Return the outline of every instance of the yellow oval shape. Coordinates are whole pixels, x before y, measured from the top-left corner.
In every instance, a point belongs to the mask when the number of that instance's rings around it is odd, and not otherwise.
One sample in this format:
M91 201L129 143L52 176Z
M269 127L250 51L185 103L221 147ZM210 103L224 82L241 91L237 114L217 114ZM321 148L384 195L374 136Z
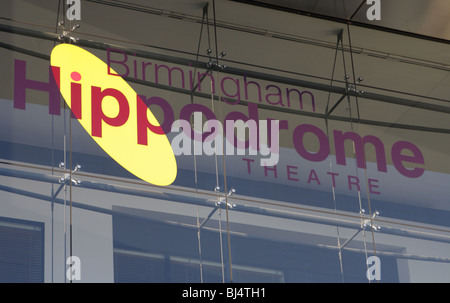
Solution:
M87 132L105 152L124 168L139 178L152 184L163 186L170 185L175 180L177 173L177 166L175 157L168 139L162 130L158 121L130 85L111 68L108 75L108 65L91 53L77 46L69 44L60 44L53 48L51 55L51 65L62 95L75 116ZM139 143L138 140L138 121L140 125Z

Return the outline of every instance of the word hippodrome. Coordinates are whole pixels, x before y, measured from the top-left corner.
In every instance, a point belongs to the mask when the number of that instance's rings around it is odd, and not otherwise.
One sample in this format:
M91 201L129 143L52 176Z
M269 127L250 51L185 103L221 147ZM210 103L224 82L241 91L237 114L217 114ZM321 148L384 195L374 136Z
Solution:
M215 154L230 154L236 147L240 153L248 147L250 155L259 152L263 156L269 156L260 162L261 166L277 165L279 150L279 132L292 127L287 120L259 119L257 103L247 102L247 113L236 111L229 112L224 118L224 123L220 123L212 110L204 105L191 103L182 107L179 113L179 119L175 120L174 110L168 101L161 97L155 96L147 97L136 93L123 79L131 71L127 64L126 54L119 52L124 56L121 61L111 59L110 55L113 50L108 50L108 64L81 48L72 45L62 44L53 49L48 83L26 78L26 61L15 60L14 73L14 108L25 109L26 90L31 89L49 92L49 114L60 115L60 91L72 111L72 117L78 119L85 129L100 146L120 164L139 177L151 183L165 185L172 183L176 176L176 166L175 155L190 154L190 141L194 141L194 153ZM353 142L357 168L367 168L364 147L369 143L374 147L378 172L387 172L387 163L384 143L377 137L372 135L361 136L354 132L333 130L334 152L337 164L346 166L345 142L349 141ZM321 162L330 155L330 143L328 137L319 127L309 124L299 124L293 129L292 140L294 148L301 157L312 162ZM393 165L400 174L409 178L418 178L423 174L425 161L422 153L416 145L408 141L397 141L392 145L390 153ZM305 93L309 96L315 111L314 96L310 92L288 89L286 105L283 101L280 87L271 84L266 86L266 90L275 88L276 93L266 93L264 97L266 102L279 106L291 106L291 93L297 91L300 108L303 108L302 98ZM238 100L234 102L224 99L227 104L236 105L241 99L240 78L223 77L219 86L224 96ZM169 85L173 85L172 72L177 71L180 75L184 75L182 68L160 65L153 70L155 83L161 83L160 69L164 66L167 81ZM244 97L248 97L249 84L256 88L259 103L263 100L262 87L257 81L250 81L244 76ZM319 144L318 151L310 151L304 145L305 136L314 137ZM150 110L155 105L163 111L163 123L159 123ZM150 166L143 169L140 159L164 159ZM181 133L170 144L165 134L177 131ZM119 74L109 65L113 63L120 64L125 70L123 74ZM225 88L225 81L237 84L233 94ZM243 129L249 129L249 139L241 141ZM227 149L220 145L223 132L228 143ZM164 178L155 177L161 170L170 172ZM192 71L188 71L190 87L194 85ZM152 170L154 176L145 176L144 170ZM198 74L199 78L207 75L214 83L214 78L209 74ZM191 117L194 117L194 129L190 128ZM133 63L135 77L137 64L135 59ZM152 62L144 62L143 68L150 66ZM242 134L234 137L235 128ZM206 117L206 124L201 121L202 116ZM182 76L181 82L184 87L184 81Z

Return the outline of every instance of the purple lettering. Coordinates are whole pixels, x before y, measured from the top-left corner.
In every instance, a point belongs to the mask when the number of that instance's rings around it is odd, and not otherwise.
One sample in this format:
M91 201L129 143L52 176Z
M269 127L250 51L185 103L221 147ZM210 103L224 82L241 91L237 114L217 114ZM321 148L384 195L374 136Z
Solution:
M425 170L422 168L417 167L410 169L406 168L403 164L403 161L408 162L415 164L419 164L424 165L424 158L422 153L418 147L412 143L407 141L399 141L394 143L392 147L391 153L393 164L398 171L398 172L407 177L412 178L416 178L421 177ZM408 150L414 155L410 156L406 155L402 155L402 150Z
M317 175L314 169L311 169L308 179L307 183L309 183L313 180L317 182L318 185L322 185L321 184Z
M276 93L272 93L268 94L265 96L266 102L273 105L277 105L280 104L281 106L285 106L284 105L282 101L282 95L281 90L278 86L274 85L267 85L266 88L267 91L270 88L274 88L278 91ZM272 101L268 98L271 96L274 96L276 100Z
M172 86L172 72L176 70L177 72L178 70L181 76L182 87L184 90L185 86L185 82L184 73L182 69L178 67L174 67L170 68L166 65L161 65L155 64L155 83L158 84L159 84L159 70L160 68L164 68L167 70L168 78L168 85L171 86Z
M379 188L378 182L380 181L376 179L370 179L369 177L368 181L369 191L372 194L381 194L381 192L377 191L373 190Z
M14 108L25 109L26 99L26 89L32 89L49 93L49 114L56 115L60 115L60 92L59 88L60 78L60 68L50 66L49 69L48 83L44 82L32 80L26 78L26 61L19 60L15 60L14 69Z
M291 175L298 175L296 169L297 171L298 167L294 166L287 165L287 176L288 180L297 181L299 181L299 179L291 177ZM295 171L291 171L291 169L295 169Z
M255 162L255 160L244 158L241 159L248 162L247 163L248 174L251 174L251 170L250 165L251 162Z
M308 124L302 124L297 126L293 134L293 143L295 148L299 155L307 160L315 162L319 162L324 160L328 157L330 150L328 139L326 135L322 130L315 126ZM315 135L319 141L319 149L316 153L312 153L306 150L303 144L303 136L307 133L311 133Z
M221 99L226 102L228 104L238 104L240 101L240 90L239 79L235 79L231 77L223 77L221 81L221 89L222 91L227 97L232 98L236 98L236 101L234 102L230 102L224 98ZM226 91L224 87L224 82L227 80L229 80L235 84L235 92L236 93L232 94Z
M276 165L272 167L266 166L264 166L264 173L267 178L268 175L268 171L272 171L274 173L274 177L277 178L277 167Z
M248 94L248 85L251 84L255 85L257 87L258 95L258 101L261 102L262 102L261 92L261 88L259 84L257 82L253 81L247 81L247 78L245 74L244 76L244 85L245 99L247 100L249 99Z
M332 176L332 185L334 189L336 186L335 181L335 177L339 175L338 173L328 172L326 173Z
M357 134L353 132L347 132L344 134L340 131L334 130L334 135L336 158L336 163L342 165L346 165L345 148L344 143L346 139L353 141L357 165L360 168L366 168L366 159L364 149L365 143L371 143L375 148L376 157L377 161L377 165L378 171L386 172L387 169L384 146L380 139L372 135L368 135L362 138Z
M114 49L108 48L107 51L107 74L110 75L125 77L127 77L129 73L129 67L124 63L127 62L127 55L125 51ZM122 66L124 66L126 70L126 73L124 74L117 74L111 73L111 62L119 64ZM121 53L123 55L123 59L122 61L118 61L112 60L111 59L110 51L111 52Z
M358 192L360 192L359 179L355 176L353 176L349 175L348 178L348 184L349 190L352 190L352 185L356 185Z
M312 108L312 109L315 113L315 103L314 96L311 92L307 91L300 92L299 90L295 89L291 89L287 88L286 90L287 100L287 105L290 109L291 106L290 101L290 96L291 92L295 92L298 94L299 100L299 105L300 109L303 109L303 94L305 94L305 93L311 96Z

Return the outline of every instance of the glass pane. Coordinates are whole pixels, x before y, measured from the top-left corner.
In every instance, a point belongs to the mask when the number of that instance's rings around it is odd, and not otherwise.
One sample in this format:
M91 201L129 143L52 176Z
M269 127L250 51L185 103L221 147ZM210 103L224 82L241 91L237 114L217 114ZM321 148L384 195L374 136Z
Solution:
M0 49L2 72L0 76L0 154L1 236L9 241L18 233L33 240L21 248L38 262L17 265L18 273L26 267L39 282L332 282L447 282L449 258L448 190L449 120L447 44L389 32L369 26L359 26L231 1L218 1L217 5L200 6L192 1L82 1L81 7L67 7L65 1L7 1L0 3ZM76 9L82 9L81 20L68 20L67 10L76 18ZM13 249L0 257L0 264L15 254ZM160 181L175 171L175 180Z

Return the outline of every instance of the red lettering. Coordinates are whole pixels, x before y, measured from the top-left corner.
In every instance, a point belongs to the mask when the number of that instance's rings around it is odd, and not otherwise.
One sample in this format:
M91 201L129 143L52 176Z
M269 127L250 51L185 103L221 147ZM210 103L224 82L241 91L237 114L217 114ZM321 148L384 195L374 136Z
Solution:
M147 145L148 141L147 130L149 130L156 134L161 134L159 135L165 134L164 130L163 130L162 126L156 126L150 123L147 118L147 112L149 107L151 103L159 102L164 99L159 97L155 97L145 98L145 96L141 96L137 95L137 134L138 144ZM173 111L170 107L170 112L164 111L165 115L167 114L171 117L168 120L165 116L165 123L168 122L173 121L174 117Z
M108 88L102 91L100 87L92 86L91 90L92 102L91 106L92 114L92 136L102 137L102 121L111 126L120 126L126 123L128 119L130 111L128 101L124 95L119 91L115 89ZM116 99L119 105L119 112L116 117L109 117L104 114L102 108L102 103L103 99L108 96L112 97Z
M80 119L82 118L81 97L82 96L81 89L81 84L79 83L73 83L72 81L71 86L71 105L72 117L75 118ZM73 72L71 75L72 80L76 81L80 81L81 79L81 75L77 72Z

